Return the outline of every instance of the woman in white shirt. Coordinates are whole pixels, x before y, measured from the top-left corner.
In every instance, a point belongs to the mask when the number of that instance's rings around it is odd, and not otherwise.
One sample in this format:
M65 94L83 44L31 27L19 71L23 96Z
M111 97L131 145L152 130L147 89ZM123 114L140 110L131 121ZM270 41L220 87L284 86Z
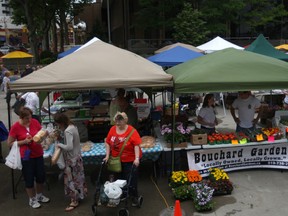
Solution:
M3 82L4 91L7 95L7 93L10 88L9 83L10 85L10 80L9 75L10 77L10 72L6 71L8 72L5 72L5 77L4 75Z
M203 129L209 134L215 133L215 126L218 124L215 113L214 106L215 103L213 94L207 94L204 99L202 107L199 112L197 119L197 121L200 125L201 123L201 129Z

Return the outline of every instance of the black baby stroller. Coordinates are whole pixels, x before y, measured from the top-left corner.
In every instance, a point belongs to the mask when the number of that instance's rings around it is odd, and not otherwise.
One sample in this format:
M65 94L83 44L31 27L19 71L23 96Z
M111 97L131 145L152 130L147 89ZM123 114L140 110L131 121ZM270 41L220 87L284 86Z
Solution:
M119 204L120 200L113 200L109 199L105 194L104 190L104 186L101 182L101 178L103 170L104 165L105 167L105 162L102 162L101 165L96 184L96 190L94 196L94 202L92 206L92 208L93 216L97 216L98 215L97 208L101 206L111 207L115 207ZM118 212L118 216L129 216L128 204L129 198L129 187L131 183L132 175L133 171L134 172L135 167L133 164L131 171L129 175L128 181L126 185L122 190L122 194L126 194L125 201L125 207L121 208ZM141 206L143 201L143 197L139 195L137 206L139 209Z

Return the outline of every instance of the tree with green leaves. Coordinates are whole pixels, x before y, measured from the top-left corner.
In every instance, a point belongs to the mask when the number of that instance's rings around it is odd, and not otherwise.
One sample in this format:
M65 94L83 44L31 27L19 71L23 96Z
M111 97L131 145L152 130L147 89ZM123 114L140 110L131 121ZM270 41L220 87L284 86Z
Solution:
M38 49L43 40L45 45L41 47L45 49L43 50L49 49L48 34L49 30L51 29L51 25L56 26L56 22L61 23L61 31L64 36L63 29L66 23L66 16L69 14L73 16L78 13L86 4L91 2L92 0L33 0L10 0L9 5L13 10L13 16L12 14L13 23L19 25L23 24L27 26L30 44L35 63L39 63L39 54ZM62 47L64 44L62 41ZM74 14L71 13L73 10ZM57 44L54 45L57 47ZM63 38L63 36L60 37Z
M268 27L272 28L280 24L280 26L283 19L283 18L287 19L288 15L288 11L285 9L284 4L277 2L279 1L263 0L245 0L247 6L245 9L245 13L243 13L241 20L248 25L250 29L250 33L252 36L260 34L258 33L260 32L264 32Z
M9 5L13 10L13 14L12 18L14 24L19 24L17 25L23 24L27 26L29 38L30 47L34 56L34 60L37 64L39 61L39 56L38 52L39 40L43 38L44 32L49 30L50 26L50 21L53 16L55 11L51 8L54 0L47 1L31 0L10 0Z
M202 13L207 24L207 27L211 33L212 36L218 35L227 37L231 37L231 25L234 24L238 24L239 22L239 18L243 10L246 6L246 5L243 0L202 0L199 4L199 9Z
M172 0L139 0L139 5L140 9L136 14L137 17L135 25L140 29L144 29L146 35L150 34L150 37L157 38L157 37L161 40L171 37L171 33L173 30L173 23L176 17L175 15L180 12L183 6L183 2L186 0L176 0L178 1ZM152 35L153 31L157 34Z
M209 32L205 26L207 22L203 21L203 14L196 9L193 9L191 4L189 3L184 3L184 7L182 11L178 14L176 19L173 24L174 34L173 32L173 37L176 41L180 42L194 45L198 45L206 41L206 37Z

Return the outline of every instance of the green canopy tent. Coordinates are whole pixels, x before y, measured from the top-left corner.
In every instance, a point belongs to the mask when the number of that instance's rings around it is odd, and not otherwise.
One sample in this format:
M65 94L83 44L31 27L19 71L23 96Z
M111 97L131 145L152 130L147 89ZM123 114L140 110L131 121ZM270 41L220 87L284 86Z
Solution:
M280 51L273 47L273 46L261 33L249 46L249 47L244 50L248 51L264 55L272 57L278 59L286 61L288 61L288 55L281 51Z
M178 93L205 92L217 92L228 91L276 89L283 89L288 87L288 63L283 61L255 53L242 51L230 48L215 52L214 52L214 53L191 60L173 67L167 70L167 73L173 75L175 92Z
M237 50L233 48L228 48L186 62L173 67L165 71L169 74L173 75L174 83L174 93L209 92L223 92L227 91L276 89L288 88L288 63L277 59L254 53ZM174 158L172 158L172 170L174 163ZM172 149L172 157L173 153L174 149Z

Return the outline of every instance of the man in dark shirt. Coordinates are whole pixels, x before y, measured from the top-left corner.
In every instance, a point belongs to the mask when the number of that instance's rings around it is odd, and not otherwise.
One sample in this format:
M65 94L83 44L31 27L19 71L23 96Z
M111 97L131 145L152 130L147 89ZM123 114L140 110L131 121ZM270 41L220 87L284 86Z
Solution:
M25 71L21 74L21 78L26 76L32 73L33 71L33 70L29 64L25 66L27 67L26 68Z

